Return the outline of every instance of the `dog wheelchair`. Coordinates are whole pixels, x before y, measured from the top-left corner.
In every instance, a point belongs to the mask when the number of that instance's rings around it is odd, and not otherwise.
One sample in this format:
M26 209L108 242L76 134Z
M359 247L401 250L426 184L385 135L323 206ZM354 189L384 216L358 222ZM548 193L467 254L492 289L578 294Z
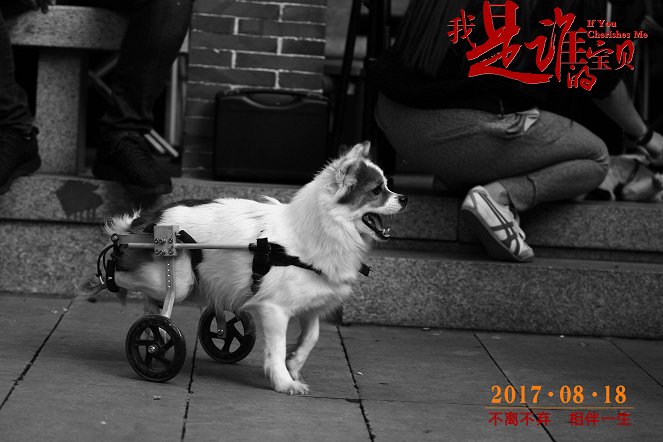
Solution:
M116 258L127 248L153 249L154 255L162 258L164 262L165 298L160 314L146 315L139 319L130 327L125 340L125 350L128 361L135 372L144 379L154 382L165 382L176 376L181 369L186 358L186 343L184 335L174 322L170 319L175 302L175 260L179 250L192 250L192 255L201 254L201 249L226 249L256 251L256 244L243 247L219 244L198 244L184 231L173 225L155 225L152 233L133 233L113 234L111 238L112 244L104 249L99 256L97 263L97 276L105 282L109 291L116 292L120 290L115 283ZM246 312L218 312L225 317L219 318L215 307L211 304L203 312L200 318L198 328L198 339L203 349L213 360L227 364L239 362L250 354L256 340L256 328L251 316ZM106 260L106 253L112 249L110 260ZM102 279L102 266L105 271L105 280Z

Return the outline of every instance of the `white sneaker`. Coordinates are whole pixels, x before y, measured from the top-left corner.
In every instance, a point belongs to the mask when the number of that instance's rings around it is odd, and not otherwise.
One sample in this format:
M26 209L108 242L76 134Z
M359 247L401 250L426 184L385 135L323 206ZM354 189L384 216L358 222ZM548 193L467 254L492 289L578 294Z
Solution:
M481 242L486 248L489 255L500 260L523 262L533 261L534 255L533 249L525 242L525 234L519 224L519 218L509 207L496 202L482 186L476 186L469 191L461 206L461 215Z

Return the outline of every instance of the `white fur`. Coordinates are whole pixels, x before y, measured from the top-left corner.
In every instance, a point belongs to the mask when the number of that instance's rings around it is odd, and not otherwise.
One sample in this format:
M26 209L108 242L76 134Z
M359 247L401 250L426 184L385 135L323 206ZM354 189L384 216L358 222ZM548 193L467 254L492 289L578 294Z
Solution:
M353 172L361 161L376 168L367 158L368 143L356 145L350 152L331 163L310 182L298 191L289 204L282 204L270 197L263 203L241 199L216 199L216 203L190 207L175 206L166 210L158 223L164 225L176 225L187 232L199 243L219 243L242 246L245 250L205 249L203 262L198 267L199 277L198 288L218 310L249 310L262 324L266 345L264 367L275 391L293 394L308 394L309 387L301 381L300 371L319 336L319 317L339 305L352 291L351 284L358 278L358 271L375 235L360 219L370 209L339 204L339 199L357 185ZM266 238L285 247L287 253L321 270L322 274L293 266L272 268L262 281L258 293L251 292L253 255L245 248L258 238ZM116 284L123 289L138 290L150 298L163 301L165 293L164 262L157 257L138 268L116 274ZM175 293L176 303L187 297L196 281L191 266L188 252L181 252L176 259ZM288 322L291 317L298 317L303 328L298 343L286 353L286 333ZM113 218L104 229L108 234L128 232L130 224L140 213ZM371 213L392 214L403 210L405 203L399 203L398 195L391 193L386 203L380 207L370 207Z

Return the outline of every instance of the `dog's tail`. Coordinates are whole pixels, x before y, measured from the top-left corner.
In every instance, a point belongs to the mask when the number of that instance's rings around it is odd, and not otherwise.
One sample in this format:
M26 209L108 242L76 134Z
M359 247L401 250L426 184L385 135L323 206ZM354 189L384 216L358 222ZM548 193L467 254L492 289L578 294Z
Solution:
M82 278L75 282L75 288L76 300L86 300L90 302L96 302L98 293L107 288L107 285L99 275L91 275L89 277ZM126 307L126 302L128 291L125 289L120 288L116 294L122 305L122 307Z
M99 276L95 275L91 275L83 278L75 282L75 293L77 299L84 299L93 302L96 300L95 296L102 290L106 288L106 284Z
M81 278L74 283L75 289L76 299L83 299L92 302L96 302L96 295L108 287L101 275L95 274ZM108 218L102 227L103 233L109 236L115 234L130 233L133 221L140 217L140 209L130 214L126 214ZM126 296L126 291L122 291L120 298L123 303Z
M109 236L115 233L119 234L122 233L129 233L131 230L132 223L138 218L140 217L140 210L133 212L133 214L126 214L112 217L107 220L102 228L103 232Z

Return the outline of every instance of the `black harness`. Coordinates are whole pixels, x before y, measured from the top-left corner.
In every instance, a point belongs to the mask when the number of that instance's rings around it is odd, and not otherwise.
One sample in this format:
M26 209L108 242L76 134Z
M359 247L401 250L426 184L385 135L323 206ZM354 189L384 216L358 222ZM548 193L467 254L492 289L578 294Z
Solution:
M322 271L314 266L304 263L297 257L289 255L285 252L285 248L278 244L269 242L267 238L259 238L256 243L249 244L249 250L254 253L254 258L252 264L252 275L253 283L251 287L252 292L256 293L259 289L263 277L268 273L272 266L294 266L315 272L316 274L321 275ZM370 267L363 263L362 264L359 272L365 276L369 276Z

